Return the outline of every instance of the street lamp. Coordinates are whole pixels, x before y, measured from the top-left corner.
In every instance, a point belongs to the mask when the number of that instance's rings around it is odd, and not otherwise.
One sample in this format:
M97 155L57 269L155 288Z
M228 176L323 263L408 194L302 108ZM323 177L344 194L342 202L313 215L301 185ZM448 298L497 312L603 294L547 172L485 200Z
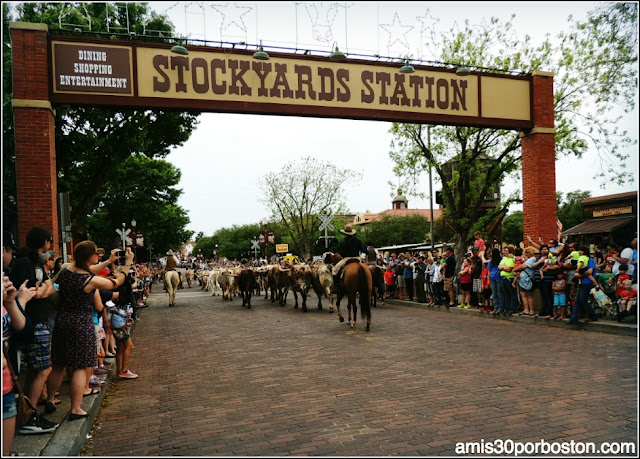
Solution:
M137 263L137 242L136 227L136 223L137 223L135 219L132 219L131 223L133 232L133 240L134 254L134 258L136 261Z
M265 217L261 222L262 226L264 227L265 241L265 257L267 264L269 263L268 250L269 243L267 231L268 220Z
M430 230L431 252L433 256L434 244L434 223L433 202L432 179L432 168L430 163L429 166L429 189L430 211ZM431 146L430 125L427 125L427 147L429 151L429 154L431 154Z
M126 251L126 242L125 238L126 238L125 232L126 228L126 223L123 222L122 225L122 242L123 252Z

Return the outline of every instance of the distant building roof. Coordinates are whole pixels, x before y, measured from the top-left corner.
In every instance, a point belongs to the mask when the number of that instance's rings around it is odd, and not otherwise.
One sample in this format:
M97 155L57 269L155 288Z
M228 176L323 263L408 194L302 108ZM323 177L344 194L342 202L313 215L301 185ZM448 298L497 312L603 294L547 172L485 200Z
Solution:
M364 214L361 221L353 224L358 226L366 225L371 222L382 219L383 216L398 217L404 217L416 214L422 215L428 219L431 219L431 209L388 209L376 214ZM434 221L441 217L442 213L442 209L433 209L433 215Z
M581 201L581 204L589 204L601 201L606 201L622 199L633 197L637 197L638 191L631 191L633 192L628 192L609 195L596 197L590 197L585 199Z

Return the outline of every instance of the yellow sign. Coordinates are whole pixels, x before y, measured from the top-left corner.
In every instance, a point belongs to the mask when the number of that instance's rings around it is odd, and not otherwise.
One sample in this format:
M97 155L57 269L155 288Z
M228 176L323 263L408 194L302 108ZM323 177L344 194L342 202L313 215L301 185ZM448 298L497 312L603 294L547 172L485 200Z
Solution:
M309 61L287 58L272 58L268 62L255 60L250 56L223 53L190 51L188 56L178 56L169 51L149 48L137 48L137 66L140 96L185 99L197 99L317 106L359 108L373 110L415 111L479 117L478 76L460 77L451 72L435 72L417 71L411 75L400 74L395 68L383 67L377 69L369 65L344 63ZM530 116L527 98L526 117ZM524 81L524 87L528 90L528 82Z
M285 253L289 251L288 246L288 244L276 244L276 253Z
M608 216L625 214L632 213L632 206L626 206L622 207L600 210L593 210L593 217L604 217Z
M200 111L280 114L444 124L517 129L532 129L532 75L505 75L476 72L461 77L451 68L415 66L415 73L402 74L396 64L350 59L343 62L333 62L323 58L281 53L273 53L268 61L252 59L251 52L207 47L190 47L188 55L177 55L162 44L116 41L111 44L72 41L58 36L51 46L54 63L52 102L141 106Z

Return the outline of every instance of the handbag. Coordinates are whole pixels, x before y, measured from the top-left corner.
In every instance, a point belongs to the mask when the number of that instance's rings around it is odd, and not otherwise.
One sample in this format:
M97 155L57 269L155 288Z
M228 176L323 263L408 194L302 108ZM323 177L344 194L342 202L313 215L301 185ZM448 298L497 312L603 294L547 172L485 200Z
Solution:
M10 371L13 382L18 392L18 396L16 399L17 414L16 419L16 429L18 429L25 425L29 424L34 419L37 426L39 421L36 408L30 400L24 393L19 382L19 379L15 373L11 364L11 361L7 353L7 348L3 347L3 353Z
M528 267L527 269L523 270L522 273L526 274L526 278L521 275L518 279L519 284L523 289L527 291L531 291L533 287L533 283L531 277L527 272Z

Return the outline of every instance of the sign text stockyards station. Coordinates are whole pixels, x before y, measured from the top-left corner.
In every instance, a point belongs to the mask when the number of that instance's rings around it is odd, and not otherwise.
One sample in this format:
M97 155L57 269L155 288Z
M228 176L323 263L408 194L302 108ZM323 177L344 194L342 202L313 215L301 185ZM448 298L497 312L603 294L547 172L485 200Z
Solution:
M187 56L172 54L166 45L127 42L123 44L102 40L77 42L72 39L57 39L52 42L53 71L52 102L140 106L206 111L340 117L356 119L373 119L519 129L531 128L531 81L529 76L509 76L481 73L458 77L453 70L417 66L414 74L401 74L397 64L350 60L338 63L325 58L273 53L269 61L257 61L246 51L201 47L191 48Z

